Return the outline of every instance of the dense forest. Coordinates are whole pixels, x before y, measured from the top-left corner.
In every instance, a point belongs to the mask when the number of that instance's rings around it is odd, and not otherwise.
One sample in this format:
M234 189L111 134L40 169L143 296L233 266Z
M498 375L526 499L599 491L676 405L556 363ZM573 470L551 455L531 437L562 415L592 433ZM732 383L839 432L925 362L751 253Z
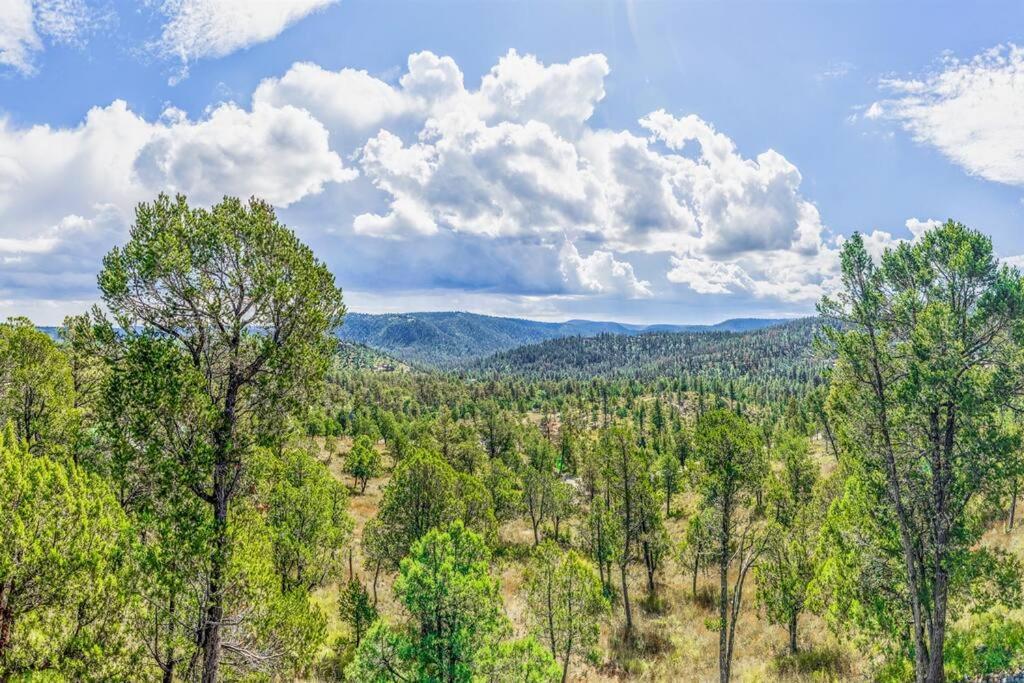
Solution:
M843 243L841 287L819 304L819 317L752 330L563 335L454 368L428 369L337 338L347 316L338 281L264 202L227 199L208 210L162 195L138 207L128 241L107 254L97 280L104 305L70 318L52 336L21 317L0 325L0 681L272 680L439 681L785 680L963 681L1024 671L1024 536L1016 524L1024 385L1024 280L1018 270L998 264L987 236L951 221L873 259L858 234Z
M487 355L546 340L575 336L593 336L601 334L632 335L648 332L717 331L743 331L756 329L781 322L775 319L731 319L712 325L629 325L620 323L574 320L558 323L488 316L463 312L428 312L397 314L371 314L349 313L339 331L339 336L344 340L363 344L385 352L405 361L436 368L453 368Z
M665 377L681 381L684 390L690 387L702 391L707 388L735 399L738 392L751 393L763 403L776 403L792 395L801 395L821 381L821 374L827 367L824 357L813 350L813 340L821 325L815 319L804 319L744 333L730 332L647 333L635 336L604 334L594 337L570 337L522 347L496 354L471 365L472 370L481 374L516 375L534 378L582 378L635 379L646 383Z

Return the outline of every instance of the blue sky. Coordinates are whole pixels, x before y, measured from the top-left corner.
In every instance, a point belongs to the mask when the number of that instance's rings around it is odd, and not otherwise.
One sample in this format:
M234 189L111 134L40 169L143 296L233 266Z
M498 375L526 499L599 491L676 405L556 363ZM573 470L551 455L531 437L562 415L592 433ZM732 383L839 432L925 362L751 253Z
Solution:
M76 0L3 0L0 14L0 315L23 314L50 324L96 300L95 277L103 252L126 239L133 206L161 191L183 192L200 205L226 194L263 195L332 268L353 311L462 310L548 319L581 317L643 322L706 322L739 315L800 315L835 284L836 251L845 235L862 230L877 251L950 216L991 234L1000 256L1024 253L1024 50L1024 5L992 2L966 11L954 3L425 2L177 0L134 3Z

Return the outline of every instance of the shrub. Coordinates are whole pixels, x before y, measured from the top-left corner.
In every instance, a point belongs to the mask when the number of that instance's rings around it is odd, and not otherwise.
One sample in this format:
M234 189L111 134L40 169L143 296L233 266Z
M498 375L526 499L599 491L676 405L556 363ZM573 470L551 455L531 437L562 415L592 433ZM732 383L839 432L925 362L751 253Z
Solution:
M949 635L945 651L945 666L947 677L954 681L990 674L1010 672L1024 666L1024 620L1011 617L1002 610L994 610L974 618L968 626L954 629Z

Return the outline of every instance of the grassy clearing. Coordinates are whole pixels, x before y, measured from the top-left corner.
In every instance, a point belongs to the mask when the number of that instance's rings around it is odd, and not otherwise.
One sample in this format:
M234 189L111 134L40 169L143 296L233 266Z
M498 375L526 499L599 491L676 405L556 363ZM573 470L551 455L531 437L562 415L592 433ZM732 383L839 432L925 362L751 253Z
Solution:
M718 633L705 625L717 615L717 577L699 574L696 595L691 595L691 576L672 560L662 575L657 605L645 604L645 583L639 570L632 576L631 593L636 602L637 642L630 646L624 643L619 632L623 616L620 603L613 605L613 615L603 627L599 651L590 661L574 667L570 680L608 683L626 680L717 682ZM737 627L738 634L734 659L735 680L744 683L767 681L794 683L869 680L869 664L851 644L833 635L820 618L807 613L800 620L800 653L793 657L787 653L787 633L783 627L768 624L755 606L756 583L752 575L745 589L744 608ZM533 537L527 520L519 520L503 526L500 532L501 545L495 553L495 573L500 577L505 609L518 635L526 634L528 621L523 593L524 563L532 551ZM364 524L376 514L388 477L371 479L365 494L351 493L350 508L355 524L353 573L370 588L373 570L362 565L359 544ZM332 585L316 591L313 598L328 616L329 642L347 633L337 614L338 585ZM999 524L986 533L982 543L1024 557L1024 527L1007 534ZM321 449L322 457L333 474L351 487L351 478L342 475L343 459L352 442L344 437ZM683 537L686 521L693 512L693 500L681 495L675 506L682 512L665 521L673 540ZM383 615L395 618L399 613L390 591L392 576L382 574L378 583L379 607ZM836 465L821 441L814 441L814 453L826 473ZM1024 618L1024 609L1015 613Z

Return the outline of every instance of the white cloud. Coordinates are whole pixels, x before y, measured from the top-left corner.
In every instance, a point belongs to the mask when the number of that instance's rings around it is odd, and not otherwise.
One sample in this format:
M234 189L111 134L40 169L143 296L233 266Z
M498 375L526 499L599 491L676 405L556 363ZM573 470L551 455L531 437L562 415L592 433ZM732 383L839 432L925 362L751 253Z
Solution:
M195 122L184 120L153 128L151 139L140 150L133 166L144 185L182 193L200 203L211 203L225 195L249 196L255 194L278 206L286 206L308 195L320 193L325 183L350 180L356 175L354 170L344 168L339 157L329 149L327 130L307 112L290 106L276 107L257 105L249 112L231 104L224 104L213 110L206 119Z
M452 58L425 52L410 55L406 73L393 83L356 69L326 70L316 64L296 63L283 75L260 82L248 108L231 103L214 106L195 119L171 107L156 121L145 120L122 102L92 109L79 126L19 128L0 118L0 257L18 265L0 285L0 298L26 297L37 281L36 300L57 291L77 300L90 290L98 256L123 235L132 207L162 191L180 191L202 205L225 195L260 195L289 211L284 216L343 276L346 287L387 291L461 290L489 297L563 297L564 301L630 299L632 307L693 300L700 293L802 311L836 284L840 238L829 234L815 205L802 195L800 170L771 148L748 157L728 136L697 116L678 116L659 110L641 118L632 131L596 126L593 114L604 96L608 65L602 55L589 55L551 66L511 50L474 87ZM67 277L50 276L46 264L87 248ZM897 239L878 230L868 237L881 247ZM913 219L906 224L912 235L929 222Z
M882 87L892 92L894 97L873 103L864 115L870 118L897 121L918 141L932 146L970 173L992 181L1019 186L1024 185L1024 86L1024 48L1010 44L992 48L968 60L946 57L938 71L916 78L882 80Z
M243 48L272 39L304 17L337 1L330 0L165 0L160 8L167 18L160 37L151 47L160 55L179 59L184 66L179 78L187 75L188 64L202 58L224 56Z
M539 121L562 133L571 132L591 117L595 106L604 96L604 79L610 73L605 55L593 54L573 59L565 64L544 65L532 55L521 55L511 49L483 79L478 93L479 111L484 119L490 121L509 121L520 123Z
M97 25L100 19L87 5L84 0L3 0L0 4L0 66L10 67L24 75L31 75L36 69L35 58L44 48L44 41L55 43L76 43L81 41L86 33Z
M253 97L255 103L266 103L276 106L287 104L303 107L327 125L342 132L370 133L383 122L392 120L419 107L416 100L404 91L370 75L366 71L347 68L332 72L312 63L296 63L282 77L265 79L259 85Z
M146 121L120 100L104 107L92 108L80 125L66 129L40 125L21 129L0 118L0 261L3 265L0 281L0 298L12 298L12 292L31 298L53 298L57 294L78 299L95 290L95 277L102 254L124 237L135 203L152 199L159 192L185 192L195 204L212 203L228 192L245 197L255 193L282 207L320 191L325 184L344 181L355 176L327 146L327 131L304 110L260 105L249 111L227 104L218 106L201 119L191 120L173 108L159 121Z
M1000 258L1000 263L1020 269L1024 269L1024 254L1005 256Z
M90 206L89 217L73 214L64 217L54 224L41 229L37 235L18 238L0 237L0 299L8 301L44 299L51 302L66 300L78 302L95 298L95 284L102 257L112 244L126 237L127 216L116 207L111 205ZM74 309L47 305L47 310L59 312L58 318ZM40 320L33 303L32 318L38 322L54 322ZM77 306L79 311L85 306Z
M565 64L544 65L533 56L510 50L483 78L479 89L470 93L465 87L463 73L451 57L440 57L430 52L415 53L408 57L407 71L395 86L362 70L343 68L335 72L311 63L296 63L282 77L263 79L254 94L254 101L277 105L291 104L308 110L332 129L336 136L346 140L363 133L362 141L382 125L393 125L405 118L421 127L428 117L467 116L485 122L542 123L561 133L572 133L591 116L595 106L604 96L604 79L609 73L606 57L596 54L576 58Z
M620 294L630 298L651 297L650 282L638 280L630 263L616 260L610 251L596 250L586 257L582 257L574 244L566 240L560 252L560 270L570 289L599 294Z
M905 226L912 235L912 241L916 241L923 237L924 233L942 225L943 221L936 219L927 219L923 220L915 218L910 218L905 221Z
M70 214L86 215L95 203L110 204L129 210L135 203L160 191L183 192L199 203L209 203L230 192L244 197L258 193L281 207L320 190L325 183L350 179L356 171L344 168L339 157L327 147L327 131L306 112L289 107L258 106L249 112L229 103L217 106L202 119L190 120L180 111L169 109L160 121L150 122L131 111L123 100L92 109L77 128L54 128L49 126L15 127L0 118L0 211L8 230L20 226L30 235Z
M388 214L382 215L367 213L356 216L353 225L355 234L395 239L411 234L430 235L437 233L439 228L428 210L414 201L404 197L393 200Z
M360 159L363 170L376 186L392 196L392 211L400 202L428 208L433 222L457 232L502 236L529 234L559 234L564 228L595 222L593 212L599 189L593 176L581 170L576 148L542 123L532 121L522 124L504 122L491 126L456 111L439 120L431 119L421 135L421 141L407 147L394 135L384 130L366 144Z
M587 258L592 267L624 263L616 251L671 255L681 262L722 263L725 267L688 268L684 277L677 264L663 282L688 284L696 291L744 292L791 301L812 301L822 294L833 254L816 207L800 195L801 174L794 165L773 149L745 159L730 139L696 116L675 117L659 110L638 121L649 137L589 126L589 120L602 97L609 64L602 55L591 55L548 66L512 50L472 89L466 88L461 71L452 59L422 52L409 57L408 71L395 86L351 68L332 73L310 64L296 64L282 78L265 80L258 88L253 102L304 107L327 123L333 140L351 141L380 127L356 155L366 178L382 193L387 209L358 213L353 223L354 234L394 241L442 232L490 238L532 240L551 246L583 239L599 248ZM572 288L623 295L624 289L595 284L604 281L568 267ZM651 287L635 285L630 296ZM695 281L707 275L707 285Z
M42 43L34 27L34 17L30 0L6 0L0 6L0 64L10 66L23 73L32 73L32 54L42 48Z
M724 294L732 292L737 286L747 291L753 289L754 283L738 264L730 263L725 263L686 257L672 257L671 261L673 268L668 272L667 277L671 282L687 284L695 291L702 294Z

